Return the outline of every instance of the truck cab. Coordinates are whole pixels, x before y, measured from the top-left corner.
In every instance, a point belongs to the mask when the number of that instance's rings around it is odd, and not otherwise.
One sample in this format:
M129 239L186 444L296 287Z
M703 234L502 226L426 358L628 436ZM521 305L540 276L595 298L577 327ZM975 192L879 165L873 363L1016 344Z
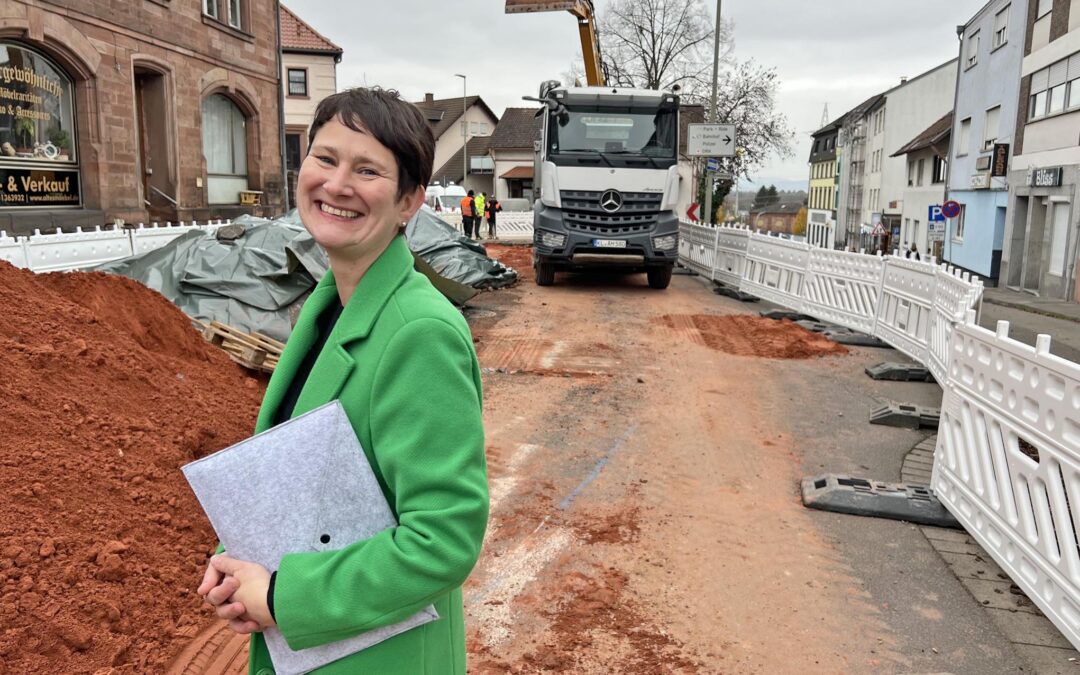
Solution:
M542 130L537 156L540 195L534 206L534 267L537 285L552 285L557 270L581 270L593 268L619 268L633 272L646 272L651 288L667 288L678 251L678 219L676 213L678 195L679 99L674 93L649 90L596 87L560 88L552 81L542 86L539 100L547 106L540 114Z

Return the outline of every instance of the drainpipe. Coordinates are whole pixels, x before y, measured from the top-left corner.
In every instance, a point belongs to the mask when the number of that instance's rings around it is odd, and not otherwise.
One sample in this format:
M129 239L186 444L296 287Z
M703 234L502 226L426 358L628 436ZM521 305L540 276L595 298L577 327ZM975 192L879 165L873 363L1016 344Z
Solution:
M957 75L954 90L953 123L954 130L960 119L957 113L958 96L960 80L962 76L964 59L963 54L964 41L963 37L968 24L956 26L956 31L959 44L957 63ZM950 185L954 156L951 152L946 165L946 171L944 191L944 201L948 201L950 196ZM950 218L945 220L945 240L942 252L945 258L944 262L951 262L951 255L945 256L946 251L951 251L951 235L949 231ZM958 140L960 135L951 133L950 147L954 147L953 140Z
M276 2L276 35L277 39L276 50L278 89L279 137L279 145L282 183L283 213L289 211L289 193L286 144L286 139L284 114L284 86L282 74L283 62L281 43L281 9L280 2Z

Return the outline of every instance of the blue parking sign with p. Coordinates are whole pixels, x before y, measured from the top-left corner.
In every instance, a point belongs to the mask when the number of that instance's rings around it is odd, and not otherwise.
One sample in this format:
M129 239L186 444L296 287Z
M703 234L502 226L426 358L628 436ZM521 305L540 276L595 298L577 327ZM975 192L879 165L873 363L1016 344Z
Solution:
M932 222L941 222L945 220L941 205L929 205L928 221Z

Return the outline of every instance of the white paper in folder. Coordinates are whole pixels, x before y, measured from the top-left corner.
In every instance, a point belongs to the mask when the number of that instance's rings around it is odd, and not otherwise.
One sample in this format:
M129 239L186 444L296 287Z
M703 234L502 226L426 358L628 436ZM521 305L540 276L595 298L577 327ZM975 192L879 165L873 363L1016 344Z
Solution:
M273 572L286 553L337 549L370 537L397 524L341 404L336 400L188 465L182 470L230 557L257 562ZM298 651L291 650L276 627L263 632L276 672L283 675L303 674L439 617L430 605L401 623L376 629L342 641Z

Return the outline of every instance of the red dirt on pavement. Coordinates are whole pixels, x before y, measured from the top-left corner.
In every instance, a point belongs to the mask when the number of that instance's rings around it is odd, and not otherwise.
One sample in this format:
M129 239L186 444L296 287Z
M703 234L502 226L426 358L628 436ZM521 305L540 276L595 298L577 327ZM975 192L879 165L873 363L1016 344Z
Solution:
M703 343L711 349L735 355L782 359L806 359L824 356L848 354L847 348L788 320L778 321L761 317L745 315L699 315L681 316L665 315L657 318L671 330L685 329L688 320L699 335Z
M499 244L485 244L486 251L488 256L517 271L520 279L531 282L533 277L531 273L532 267L532 246L515 246Z
M16 673L157 673L196 633L213 620L194 592L216 538L178 469L181 465L246 437L252 429L264 386L200 337L184 314L159 294L129 279L101 274L37 275L0 263L0 407L0 438L5 439L0 472L0 671Z

